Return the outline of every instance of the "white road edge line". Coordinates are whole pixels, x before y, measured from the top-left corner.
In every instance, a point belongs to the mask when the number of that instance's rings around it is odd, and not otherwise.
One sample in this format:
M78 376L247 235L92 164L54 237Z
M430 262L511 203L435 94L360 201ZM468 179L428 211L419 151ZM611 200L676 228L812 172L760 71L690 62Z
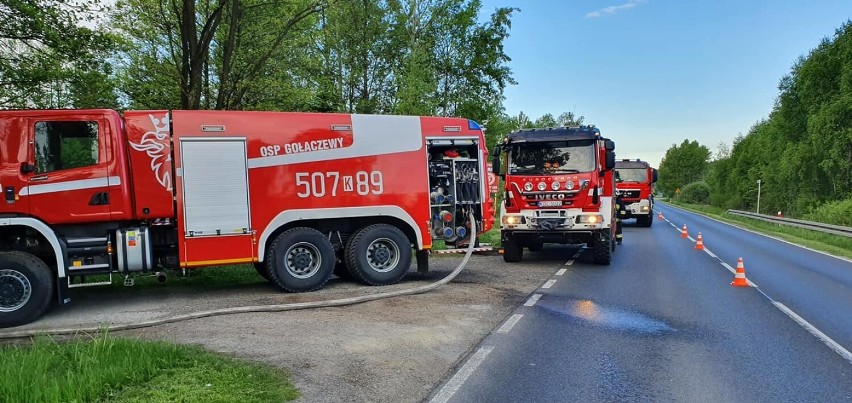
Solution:
M737 225L722 221L712 217L706 216L683 209L669 204L665 204L666 206L686 212L699 215L702 217L748 232L785 243L794 246L837 259L852 263L852 260L844 257L833 255L829 253L813 249L805 246L799 245L783 239L744 228Z
M551 279L546 282L545 283L541 288L548 289L552 287L556 282L558 280L552 279Z
M800 325L807 330L830 348L840 355L849 362L852 363L852 353L851 353L829 337L780 302L772 301L775 306Z
M521 314L514 314L498 329L497 333L502 334L510 333L509 332L518 322L525 315Z
M479 348L470 358L440 391L431 399L430 403L446 403L461 387L490 353L494 347L489 346Z
M524 306L530 307L535 305L537 301L541 298L542 294L533 294L524 304Z
M557 276L561 276L564 275L567 270L568 269L563 268L563 269L558 270L555 275Z

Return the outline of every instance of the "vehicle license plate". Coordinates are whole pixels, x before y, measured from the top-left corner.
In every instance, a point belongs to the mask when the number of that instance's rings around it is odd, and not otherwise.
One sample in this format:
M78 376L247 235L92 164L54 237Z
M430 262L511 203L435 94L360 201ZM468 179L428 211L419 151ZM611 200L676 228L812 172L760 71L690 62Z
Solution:
M558 207L562 206L562 201L558 200L554 200L556 201L542 201L538 202L538 206L541 207Z

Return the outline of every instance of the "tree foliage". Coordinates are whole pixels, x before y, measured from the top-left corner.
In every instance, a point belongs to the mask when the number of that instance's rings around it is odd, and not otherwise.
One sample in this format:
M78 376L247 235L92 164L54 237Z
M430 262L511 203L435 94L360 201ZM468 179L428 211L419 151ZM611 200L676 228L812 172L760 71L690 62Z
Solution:
M0 108L19 108L116 107L117 101L111 76L112 68L106 60L115 43L112 35L82 25L83 20L98 11L97 1L84 1L68 2L56 0L1 0L0 5Z
M656 186L666 194L674 195L678 189L682 189L686 185L703 179L705 173L708 165L708 161L710 157L710 151L706 146L700 145L696 140L690 141L686 139L679 145L674 144L667 151L660 164L659 171L659 180Z
M829 39L825 39L806 57L800 58L793 66L790 74L780 81L778 99L769 117L753 126L747 135L736 140L728 157L719 159L706 179L711 188L711 203L726 208L754 208L757 200L757 179L761 180L761 210L770 212L783 211L790 215L803 215L823 204L852 198L852 22L847 22Z

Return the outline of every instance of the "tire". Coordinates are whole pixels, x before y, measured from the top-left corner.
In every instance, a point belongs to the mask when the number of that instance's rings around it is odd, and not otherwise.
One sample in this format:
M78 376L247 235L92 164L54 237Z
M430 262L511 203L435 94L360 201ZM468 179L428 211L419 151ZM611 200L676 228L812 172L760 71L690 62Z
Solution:
M271 279L268 272L266 264L262 262L254 262L253 266L256 272L267 281L271 281Z
M593 243L593 247L594 263L602 265L610 265L612 256L612 245L613 241L611 233L609 229L606 229L599 233L600 236L595 236Z
M530 244L527 247L530 252L539 252L543 250L543 243L539 242L534 243Z
M22 325L36 320L46 312L55 293L55 287L54 278L49 267L40 259L29 253L16 251L0 252L0 328Z
M513 238L510 237L504 242L503 247L504 251L503 256L504 262L520 262L523 257L523 247Z
M653 224L653 220L651 215L645 215L637 217L637 224L642 227L649 227Z
M405 276L411 267L412 251L411 243L405 234L397 227L387 224L375 224L363 228L354 235L345 250L346 265L354 278L366 284L375 286L395 284Z
M329 279L333 271L336 259L333 246L329 240L320 232L311 228L299 227L284 232L277 237L271 246L266 258L271 281L280 288L288 292L304 292L316 290L322 288Z

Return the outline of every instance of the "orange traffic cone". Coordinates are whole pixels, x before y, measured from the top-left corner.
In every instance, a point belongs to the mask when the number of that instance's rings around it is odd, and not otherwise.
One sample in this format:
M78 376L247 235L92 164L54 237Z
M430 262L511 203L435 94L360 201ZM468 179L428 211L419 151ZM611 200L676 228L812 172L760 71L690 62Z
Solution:
M699 231L696 242L695 247L696 250L704 250L704 246L702 236L700 232Z
M663 220L664 218L662 212L659 212L658 215L658 220Z
M687 226L688 225L684 224L682 229L681 232L681 236L682 238L686 238L688 237Z
M734 281L730 284L733 286L744 287L748 287L749 285L745 275L745 272L743 263L743 259L740 257L738 261Z

